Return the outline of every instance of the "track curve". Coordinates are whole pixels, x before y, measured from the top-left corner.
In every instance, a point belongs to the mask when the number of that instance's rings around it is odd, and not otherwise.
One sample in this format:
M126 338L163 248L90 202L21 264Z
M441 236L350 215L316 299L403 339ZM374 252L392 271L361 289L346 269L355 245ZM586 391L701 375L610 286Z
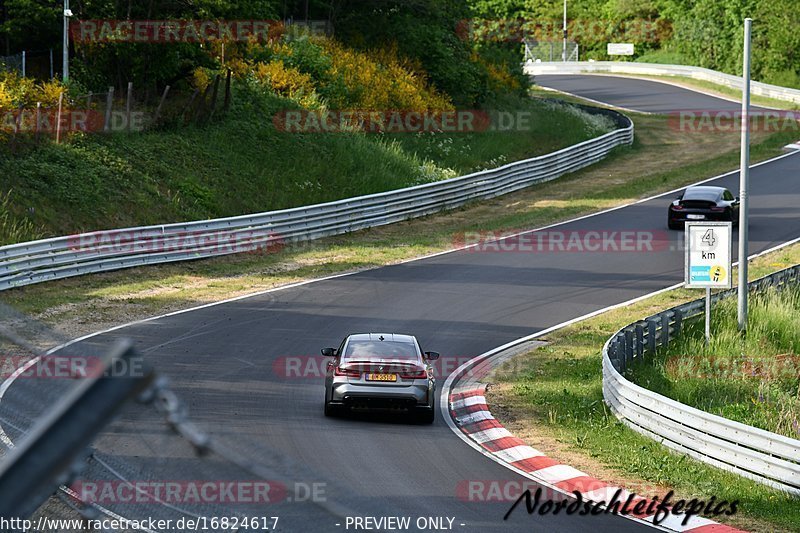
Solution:
M676 113L680 111L725 111L734 112L741 111L741 103L719 98L667 83L637 78L625 78L620 76L596 74L586 75L572 75L543 74L535 76L535 84L624 109L659 114ZM766 110L757 106L752 106L752 110Z
M570 319L681 282L684 258L679 248L679 233L665 230L665 208L673 192L631 205L555 226L552 231L584 233L588 231L649 231L656 251L649 253L623 252L566 253L477 253L465 250L283 289L140 323L83 341L102 345L124 334L166 374L170 375L197 423L241 443L257 443L265 450L275 450L346 489L328 496L369 515L455 516L455 531L580 531L590 527L596 532L639 531L650 529L619 517L526 516L518 512L509 522L501 520L509 504L466 501L462 488L468 480L516 481L520 477L489 460L456 438L440 417L433 426L420 426L381 417L323 418L321 381L318 377L286 378L276 362L286 356L315 356L321 347L334 346L348 333L367 331L405 332L417 335L424 349L440 351L444 359L472 357L506 343ZM753 168L751 175L751 254L800 236L800 188L795 178L800 170L800 158L789 155ZM664 94L673 94L668 101L707 109L709 97L661 84L661 98L654 98L642 81L613 78L619 92L631 95L625 102L645 111L664 112ZM110 434L98 441L98 449L140 463L158 455L158 450L126 452L119 439L136 437L131 434ZM285 531L342 531L332 518L307 515L282 524ZM729 174L712 182L736 189L737 175ZM518 237L505 241L509 248L520 242ZM719 107L733 104L712 98Z

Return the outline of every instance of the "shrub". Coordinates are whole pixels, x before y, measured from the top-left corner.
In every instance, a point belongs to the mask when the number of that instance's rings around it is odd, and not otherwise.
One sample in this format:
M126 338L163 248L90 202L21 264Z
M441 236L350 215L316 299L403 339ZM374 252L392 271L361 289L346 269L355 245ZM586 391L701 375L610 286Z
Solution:
M277 94L288 98L305 107L313 107L317 101L311 76L303 73L292 67L287 67L282 60L275 60L268 63L256 63L253 68L253 75L262 83L267 85Z
M228 65L237 76L243 78L251 75L278 95L286 97L307 108L326 107L339 109L444 110L453 108L450 98L429 85L425 76L408 60L402 59L393 47L364 51L350 49L331 39L316 39L301 39L290 43L274 42L262 45L253 43L247 47L247 59L231 61Z
M31 78L22 78L14 72L0 73L0 109L15 109L21 106L34 108L37 102L41 102L43 107L51 107L57 104L60 94L66 91L66 87L56 80L37 83Z

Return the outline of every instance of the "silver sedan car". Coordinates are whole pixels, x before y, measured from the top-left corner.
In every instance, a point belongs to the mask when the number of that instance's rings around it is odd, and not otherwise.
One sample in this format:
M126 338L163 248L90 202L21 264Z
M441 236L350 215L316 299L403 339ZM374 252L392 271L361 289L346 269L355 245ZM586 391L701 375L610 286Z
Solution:
M430 362L439 358L438 352L422 352L416 338L408 335L371 333L350 335L344 339L338 349L326 348L322 350L322 355L333 358L327 365L325 381L325 395L324 412L326 416L333 416L341 409L391 409L407 411L417 415L422 422L431 424L434 420L435 406L435 383L434 374Z

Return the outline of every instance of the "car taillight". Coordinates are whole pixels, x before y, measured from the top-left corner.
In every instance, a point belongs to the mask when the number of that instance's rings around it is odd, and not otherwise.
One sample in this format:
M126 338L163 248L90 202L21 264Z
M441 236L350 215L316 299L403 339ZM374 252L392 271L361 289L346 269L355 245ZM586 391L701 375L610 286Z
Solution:
M359 370L342 368L337 366L334 371L334 376L350 377L359 378L361 374Z
M409 372L405 372L399 374L402 379L427 379L428 375L425 369L416 370Z
M673 204L672 207L673 210L682 210L683 208L683 206L678 204Z

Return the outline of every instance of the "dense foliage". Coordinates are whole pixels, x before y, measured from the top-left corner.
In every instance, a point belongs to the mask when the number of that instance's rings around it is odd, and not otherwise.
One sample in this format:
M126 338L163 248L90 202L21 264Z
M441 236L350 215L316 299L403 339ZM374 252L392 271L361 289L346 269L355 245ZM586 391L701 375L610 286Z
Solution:
M72 0L73 23L97 20L202 20L220 21L249 20L271 21L278 28L305 21L324 21L340 44L355 51L384 54L387 50L401 61L405 69L432 86L432 91L448 94L454 104L468 106L479 104L497 93L507 92L510 87L522 88L518 45L485 47L463 38L457 32L460 22L471 17L468 5L461 0L391 0L376 2L369 0L192 0L185 2L154 0L147 2L100 0ZM111 84L123 89L132 80L140 92L157 95L166 84L175 87L190 80L197 68L214 69L221 66L225 58L247 57L248 44L240 41L226 42L224 50L220 42L157 44L137 42L73 42L71 48L71 83L83 90L102 91ZM59 2L51 0L4 0L0 6L0 56L27 50L54 50L58 58L61 47L62 22ZM285 35L275 39L286 41Z
M796 0L568 0L569 36L580 44L582 59L610 59L605 53L607 42L632 42L636 44L637 60L679 62L737 74L741 73L743 18L753 17L753 75L755 79L772 83L800 87L800 15ZM538 36L543 40L560 40L563 0L468 0L477 16L489 20L517 21L522 33L536 34L535 28L547 28Z

